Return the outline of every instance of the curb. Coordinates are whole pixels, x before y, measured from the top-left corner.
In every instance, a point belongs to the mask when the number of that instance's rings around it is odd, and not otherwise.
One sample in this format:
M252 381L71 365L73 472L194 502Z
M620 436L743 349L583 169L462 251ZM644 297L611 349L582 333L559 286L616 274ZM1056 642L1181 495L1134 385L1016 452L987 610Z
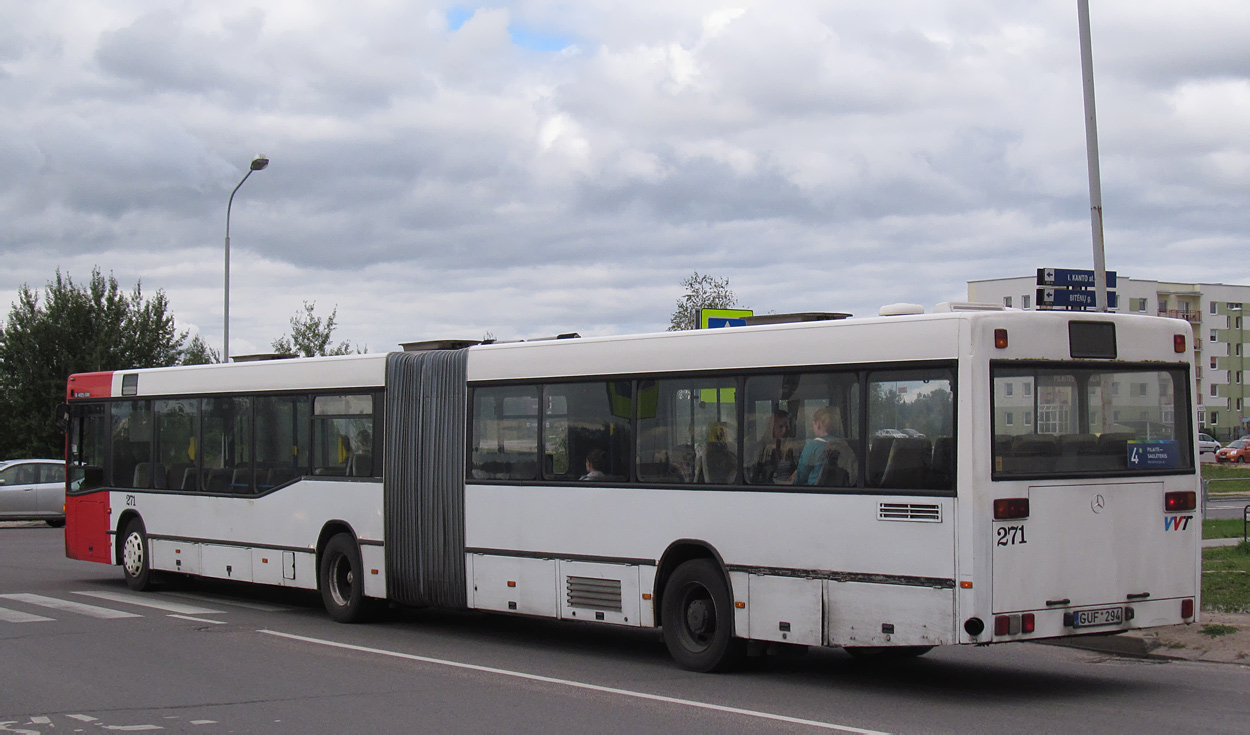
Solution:
M1159 648L1158 641L1149 641L1143 638L1126 633L1103 635L1089 635L1037 641L1044 644L1139 658L1155 658L1170 659L1173 657L1157 655L1152 652Z

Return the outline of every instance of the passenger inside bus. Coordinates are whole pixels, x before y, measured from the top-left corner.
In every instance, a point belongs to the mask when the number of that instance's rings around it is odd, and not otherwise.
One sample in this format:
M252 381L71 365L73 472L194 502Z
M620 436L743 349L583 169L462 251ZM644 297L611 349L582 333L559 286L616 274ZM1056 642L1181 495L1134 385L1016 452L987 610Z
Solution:
M588 452L585 461L586 474L578 478L582 481L602 481L608 478L603 469L607 466L607 453L602 449L598 447L592 447Z
M857 473L855 454L845 439L835 435L842 425L841 412L837 406L828 406L816 410L812 419L813 438L807 442L800 456L792 482L797 485L849 486Z

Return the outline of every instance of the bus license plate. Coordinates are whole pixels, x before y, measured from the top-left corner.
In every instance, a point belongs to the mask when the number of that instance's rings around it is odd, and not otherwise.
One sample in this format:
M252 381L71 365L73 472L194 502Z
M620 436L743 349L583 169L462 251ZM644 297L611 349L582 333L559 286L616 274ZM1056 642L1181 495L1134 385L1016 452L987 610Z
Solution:
M1123 620L1123 607L1118 607L1075 611L1073 627L1077 628L1121 624Z

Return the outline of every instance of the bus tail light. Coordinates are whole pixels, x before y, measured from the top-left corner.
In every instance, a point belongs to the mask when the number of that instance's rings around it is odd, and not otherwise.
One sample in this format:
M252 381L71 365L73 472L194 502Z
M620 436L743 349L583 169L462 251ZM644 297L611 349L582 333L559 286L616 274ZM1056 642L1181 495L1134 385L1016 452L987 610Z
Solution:
M1035 617L1033 613L1026 613L1021 616L1021 632L1026 634L1035 632Z
M1187 511L1196 509L1196 491L1174 491L1165 493L1165 512Z
M1005 615L1000 615L995 617L994 622L994 634L997 636L1005 636L1009 634L1010 626L1010 617Z
M1033 613L1002 615L996 616L994 620L995 626L994 632L996 636L1002 636L1023 634L1029 634L1035 632L1035 617Z
M1025 518L1029 517L1029 498L1005 498L994 500L994 520L1003 520Z
M994 346L998 349L1004 349L1008 347L1008 331L1005 329L994 329Z
M1174 337L1174 341L1173 348L1175 353L1182 354L1186 352L1186 337L1182 334L1176 334Z
M1181 617L1185 619L1190 619L1194 617L1194 600L1191 598L1181 600Z

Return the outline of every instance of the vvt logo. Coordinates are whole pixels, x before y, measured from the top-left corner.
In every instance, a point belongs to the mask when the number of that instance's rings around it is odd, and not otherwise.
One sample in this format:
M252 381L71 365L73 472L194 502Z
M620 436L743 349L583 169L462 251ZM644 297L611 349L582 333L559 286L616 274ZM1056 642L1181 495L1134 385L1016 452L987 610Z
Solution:
M1184 516L1171 516L1165 517L1164 521L1165 531L1180 530L1187 530L1189 522L1193 517L1191 514Z

